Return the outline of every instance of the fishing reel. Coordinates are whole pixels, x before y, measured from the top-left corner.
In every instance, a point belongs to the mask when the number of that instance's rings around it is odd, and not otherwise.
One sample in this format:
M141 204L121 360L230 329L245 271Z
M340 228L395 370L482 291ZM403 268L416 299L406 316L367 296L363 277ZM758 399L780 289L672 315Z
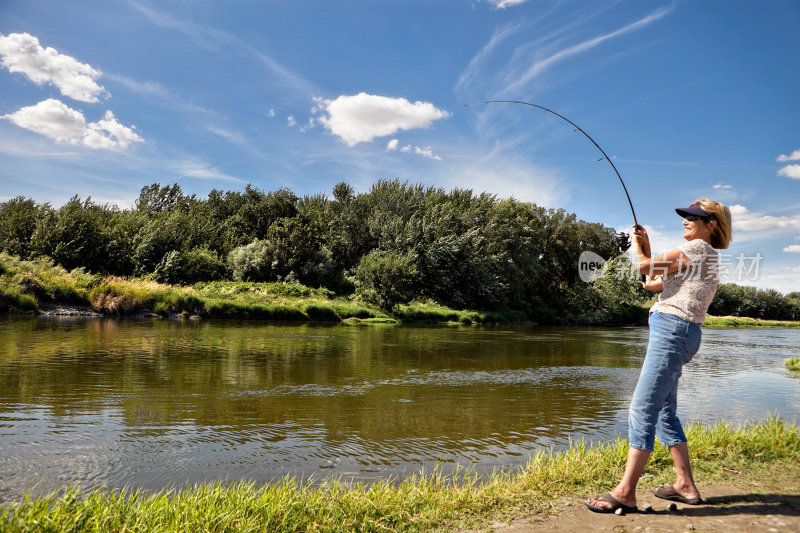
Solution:
M624 253L631 247L630 234L624 232L620 232L615 235L615 243L618 248L620 252Z

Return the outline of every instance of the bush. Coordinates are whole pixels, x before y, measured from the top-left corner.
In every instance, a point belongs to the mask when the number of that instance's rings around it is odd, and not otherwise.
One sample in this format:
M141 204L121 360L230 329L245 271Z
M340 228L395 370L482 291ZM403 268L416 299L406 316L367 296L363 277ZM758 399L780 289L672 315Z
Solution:
M375 303L380 307L389 310L399 303L406 303L412 299L415 279L418 274L414 257L409 253L401 255L395 252L374 250L362 258L355 274L357 289L365 300Z
M204 248L199 248L184 252L174 250L167 253L155 269L154 276L157 281L164 283L190 285L198 282L219 280L224 278L228 272L226 266L216 253Z
M227 259L227 263L232 273L233 278L238 281L269 281L274 278L272 274L273 252L271 242L257 239L249 244L236 248L230 252Z

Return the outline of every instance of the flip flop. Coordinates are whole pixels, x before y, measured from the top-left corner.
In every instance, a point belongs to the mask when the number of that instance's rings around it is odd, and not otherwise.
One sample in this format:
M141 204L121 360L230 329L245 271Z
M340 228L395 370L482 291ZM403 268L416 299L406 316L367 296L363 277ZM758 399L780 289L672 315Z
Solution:
M634 512L638 512L638 506L628 506L618 500L609 492L604 494L601 496L593 499L609 503L613 506L609 508L595 506L586 501L584 503L591 511L599 513L613 513L618 509L622 509L625 513Z
M667 500L679 502L690 505L698 505L704 503L702 498L696 498L690 499L683 496L670 484L666 484L652 490L652 492L656 497Z

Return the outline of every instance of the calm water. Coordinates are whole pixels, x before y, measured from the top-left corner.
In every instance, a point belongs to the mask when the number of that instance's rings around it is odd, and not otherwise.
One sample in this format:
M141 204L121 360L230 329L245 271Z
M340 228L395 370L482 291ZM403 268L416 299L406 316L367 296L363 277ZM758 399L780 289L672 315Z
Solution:
M69 483L115 487L140 486L149 489L215 479L275 480L286 474L306 477L334 475L359 481L401 476L437 466L449 472L456 465L487 469L522 465L534 451L575 439L604 440L627 434L626 411L646 346L647 328L455 327L364 327L337 325L279 325L255 322L206 322L37 319L0 317L0 501L15 499L23 492L41 493ZM705 330L701 351L683 373L680 396L683 421L760 420L770 411L797 423L800 410L800 381L784 369L784 358L800 355L800 330Z

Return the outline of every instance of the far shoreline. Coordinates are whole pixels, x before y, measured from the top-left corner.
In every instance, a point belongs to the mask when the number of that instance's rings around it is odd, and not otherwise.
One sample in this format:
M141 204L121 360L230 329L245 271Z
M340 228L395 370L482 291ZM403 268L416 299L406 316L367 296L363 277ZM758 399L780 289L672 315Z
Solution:
M476 318L481 316L481 312L474 310L459 311L440 307L439 313L429 313L416 319L403 319L398 317L384 316L333 318L279 319L265 318L257 316L204 316L196 314L173 312L160 314L149 308L136 309L122 314L98 310L89 305L80 305L65 303L43 303L34 310L18 311L8 311L5 315L20 316L53 317L94 319L101 318L110 318L190 320L261 320L281 322L326 323L336 322L347 324L408 324L451 325L455 324L468 325L518 325L535 326L540 324L529 320L507 321L500 320L490 321L464 319L469 316ZM703 325L705 329L730 329L753 328L789 329L800 329L800 321L782 321L733 316L714 316L708 315ZM570 327L646 327L646 324L607 324L603 325L570 323L561 323L555 325Z

